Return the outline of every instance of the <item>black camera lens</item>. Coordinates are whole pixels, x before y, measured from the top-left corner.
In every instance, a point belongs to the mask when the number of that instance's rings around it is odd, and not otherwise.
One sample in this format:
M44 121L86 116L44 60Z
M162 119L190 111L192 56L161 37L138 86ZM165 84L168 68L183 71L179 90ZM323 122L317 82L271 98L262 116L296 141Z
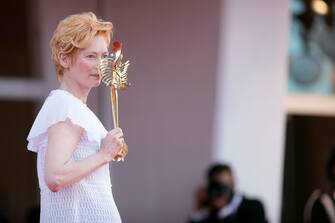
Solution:
M219 183L215 182L208 184L207 191L208 199L211 200L220 197L224 195L230 195L231 191L230 187L224 184Z

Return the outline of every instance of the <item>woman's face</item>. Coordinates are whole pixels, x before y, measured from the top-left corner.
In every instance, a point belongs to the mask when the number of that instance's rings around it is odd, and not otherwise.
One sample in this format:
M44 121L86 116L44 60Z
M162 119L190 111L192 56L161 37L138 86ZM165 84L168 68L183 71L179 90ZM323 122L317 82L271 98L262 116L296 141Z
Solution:
M108 50L106 41L104 37L99 35L93 39L88 47L84 49L79 50L77 54L74 62L70 65L69 70L69 78L76 82L80 87L85 88L89 88L96 87L100 84L101 80L100 76L97 72L96 66L100 59L104 57L108 56Z

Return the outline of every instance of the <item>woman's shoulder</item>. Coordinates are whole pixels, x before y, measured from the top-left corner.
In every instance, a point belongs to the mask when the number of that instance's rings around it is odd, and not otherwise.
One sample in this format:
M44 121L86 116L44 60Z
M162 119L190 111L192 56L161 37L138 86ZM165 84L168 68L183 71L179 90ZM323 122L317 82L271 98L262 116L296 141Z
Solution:
M99 142L100 138L106 134L106 130L100 121L88 107L82 102L77 98L70 94L70 93L63 90L53 90L46 99L39 112L28 135L27 139L30 145L37 143L30 143L35 141L39 142L42 140L34 140L39 138L39 136L45 135L49 127L57 123L62 121L69 120L74 124L84 129L88 140L97 141Z
M78 120L78 121L87 119L88 114L87 110L88 110L87 106L77 98L72 95L68 92L63 90L58 89L56 90L52 90L44 102L35 120L35 123L41 125L51 125L59 121L63 121L68 118L72 120Z
M71 94L71 93L64 90L58 89L51 91L45 101L42 107L52 107L57 106L57 109L67 108L76 107L80 109L85 109L88 107L82 101Z

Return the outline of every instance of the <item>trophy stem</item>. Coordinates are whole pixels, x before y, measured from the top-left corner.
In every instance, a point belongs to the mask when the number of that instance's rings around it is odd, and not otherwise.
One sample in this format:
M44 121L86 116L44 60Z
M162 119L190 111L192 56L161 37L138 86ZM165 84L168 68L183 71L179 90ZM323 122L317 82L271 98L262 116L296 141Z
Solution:
M111 99L112 109L112 113L114 128L118 128L119 127L119 123L118 106L118 91L116 87L113 86L109 89L111 89ZM114 157L113 161L124 161L125 154L126 156L128 152L128 148L127 144L124 144L122 149L121 152Z
M119 127L119 123L118 106L118 92L117 87L116 89L113 85L110 89L111 89L111 98L112 112L112 116L113 120L114 128L118 128Z

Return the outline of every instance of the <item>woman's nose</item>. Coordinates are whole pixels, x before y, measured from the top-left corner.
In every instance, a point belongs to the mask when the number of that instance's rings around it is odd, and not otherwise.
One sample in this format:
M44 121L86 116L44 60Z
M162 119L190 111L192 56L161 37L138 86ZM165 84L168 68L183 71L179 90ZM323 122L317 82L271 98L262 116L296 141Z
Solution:
M97 67L100 62L103 58L102 56L98 57L94 60L94 68L97 69Z

